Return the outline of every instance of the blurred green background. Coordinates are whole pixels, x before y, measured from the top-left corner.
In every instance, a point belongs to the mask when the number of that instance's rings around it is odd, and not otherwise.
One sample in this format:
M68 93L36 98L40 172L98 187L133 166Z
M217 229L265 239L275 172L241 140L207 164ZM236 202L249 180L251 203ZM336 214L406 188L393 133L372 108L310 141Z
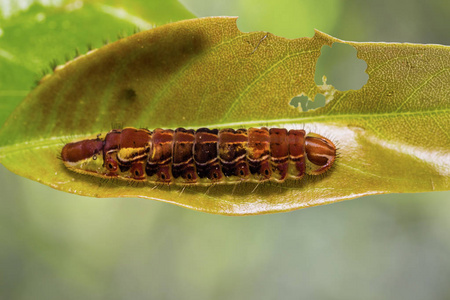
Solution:
M228 217L205 214L163 203L140 199L97 199L66 194L15 175L0 166L0 299L400 299L450 299L450 192L372 196L344 202L286 213L246 217ZM182 0L182 4L196 16L239 15L238 26L243 31L263 30L291 38L313 35L313 27L344 40L428 43L449 44L448 25L450 18L450 1L426 1L309 1L279 0L275 1L237 0L228 1ZM342 61L349 59L344 57L340 60L327 63L317 71L327 75L338 74L330 83L336 85L353 74L342 73ZM8 38L6 30L0 30L0 50L3 39ZM26 9L9 18L20 18ZM26 6L30 1L12 1ZM93 45L101 44L101 40L92 40Z

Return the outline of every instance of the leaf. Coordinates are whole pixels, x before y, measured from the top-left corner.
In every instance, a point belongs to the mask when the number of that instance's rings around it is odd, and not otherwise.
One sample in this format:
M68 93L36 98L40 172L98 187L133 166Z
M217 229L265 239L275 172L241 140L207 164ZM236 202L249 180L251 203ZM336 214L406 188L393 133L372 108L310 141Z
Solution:
M144 30L173 21L195 17L188 12L175 0L131 1L126 2L117 0L101 1L65 1L57 6L44 7L40 5L28 3L25 7L23 3L19 5L15 3L5 4L6 7L19 8L26 10L15 16L18 12L14 10L6 19L0 20L0 124L4 123L13 110L28 93L33 81L41 78L43 73L49 73L52 64L61 64L68 60L73 58L79 53L86 53L89 48L99 48L105 42L118 40L118 36L128 36L138 29ZM126 5L127 10L122 9Z
M243 33L237 29L234 18L206 18L173 23L125 38L78 58L45 77L13 113L0 131L0 157L2 164L12 171L60 190L97 197L141 197L164 201L205 212L235 215L285 211L349 199L365 195L398 192L417 192L449 189L450 159L449 85L450 47L435 45L425 45L345 42L317 31L313 38L286 39L262 32ZM330 138L339 145L339 158L333 170L320 178L308 177L299 182L287 182L281 185L244 183L236 186L224 185L210 187L169 188L150 185L131 186L120 182L107 182L68 171L56 157L66 141L109 131L113 122L127 126L155 128L240 127L276 126L305 127ZM361 90L340 92L328 85L317 86L314 82L314 71L321 47L335 42L347 43L357 49L359 58L364 59L368 66L369 81ZM292 97L303 94L313 99L318 92L326 95L327 105L323 108L303 113L288 104Z

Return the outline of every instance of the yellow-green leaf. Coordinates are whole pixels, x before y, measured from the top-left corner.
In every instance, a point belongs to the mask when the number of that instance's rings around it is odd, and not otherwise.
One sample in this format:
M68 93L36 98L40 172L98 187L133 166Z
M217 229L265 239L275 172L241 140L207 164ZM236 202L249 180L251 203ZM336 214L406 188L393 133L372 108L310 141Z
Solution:
M329 203L370 194L448 190L450 185L450 46L345 42L317 31L314 37L290 40L263 32L242 33L237 29L234 18L204 18L169 24L125 38L82 56L56 69L54 73L46 76L13 113L0 131L0 161L11 171L64 191L98 197L142 197L164 201L206 212L225 214L253 214L282 211ZM339 145L339 158L333 170L318 178L307 177L299 182L290 181L283 184L244 184L181 188L146 185L132 186L119 182L107 182L67 171L57 157L64 143L74 139L109 131L113 122L127 126L157 128L237 127L278 126L306 128L329 137ZM340 92L328 85L317 86L314 82L315 67L321 48L336 42L346 43L358 49L358 57L366 61L369 80L361 90ZM327 101L325 108L303 112L289 104L293 96L305 95L312 99L319 93L325 94Z

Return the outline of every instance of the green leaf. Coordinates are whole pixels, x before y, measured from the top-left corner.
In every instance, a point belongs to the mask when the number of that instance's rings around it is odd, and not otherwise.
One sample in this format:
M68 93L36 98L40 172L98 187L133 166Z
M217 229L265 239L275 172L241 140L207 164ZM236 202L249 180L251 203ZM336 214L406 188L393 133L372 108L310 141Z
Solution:
M195 17L174 0L130 1L126 2L117 0L101 1L71 1L67 0L56 6L43 7L42 5L29 3L27 8L14 2L8 3L0 3L0 14L3 7L12 7L10 14L0 20L0 124L3 124L13 110L28 93L35 80L39 80L43 73L50 73L52 64L60 64L72 59L79 53L86 53L88 49L101 47L105 42L118 40L118 36L128 36L138 29L144 30L173 21ZM20 8L25 11L16 11ZM126 11L122 8L126 5Z
M243 33L237 29L234 18L205 18L169 24L112 43L56 69L55 73L46 76L13 113L0 131L0 161L11 171L64 191L98 197L142 197L164 201L206 212L224 214L253 214L283 211L324 204L371 194L448 190L450 185L450 130L449 109L450 59L449 46L345 42L317 31L314 37L290 40L262 32ZM109 131L113 122L128 126L155 128L240 127L277 126L304 127L330 138L339 145L339 158L333 170L318 178L307 177L299 182L290 181L283 184L260 184L221 185L208 188L198 186L185 188L154 187L150 185L131 186L120 182L107 182L68 171L56 158L65 142ZM359 58L364 59L368 66L369 81L361 90L340 92L328 85L317 86L314 82L314 70L321 48L335 42L347 43L357 49ZM289 104L292 97L303 94L312 99L319 93L326 95L327 105L323 108L304 113Z

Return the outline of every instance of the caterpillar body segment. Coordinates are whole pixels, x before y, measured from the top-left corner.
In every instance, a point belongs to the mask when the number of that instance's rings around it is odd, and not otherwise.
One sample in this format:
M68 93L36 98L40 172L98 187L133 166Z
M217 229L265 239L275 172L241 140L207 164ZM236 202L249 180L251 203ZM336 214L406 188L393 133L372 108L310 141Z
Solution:
M245 181L256 182L272 181L283 182L288 179L301 180L305 174L316 175L323 174L332 167L336 157L336 146L329 139L317 134L294 129L288 130L284 128L215 129L201 128L196 130L180 128L176 129L156 129L152 131L130 127L120 130L113 130L107 133L104 138L88 139L67 144L62 148L61 157L66 167L75 172L106 178L114 178L130 181L146 181L160 184L201 185L236 183Z

